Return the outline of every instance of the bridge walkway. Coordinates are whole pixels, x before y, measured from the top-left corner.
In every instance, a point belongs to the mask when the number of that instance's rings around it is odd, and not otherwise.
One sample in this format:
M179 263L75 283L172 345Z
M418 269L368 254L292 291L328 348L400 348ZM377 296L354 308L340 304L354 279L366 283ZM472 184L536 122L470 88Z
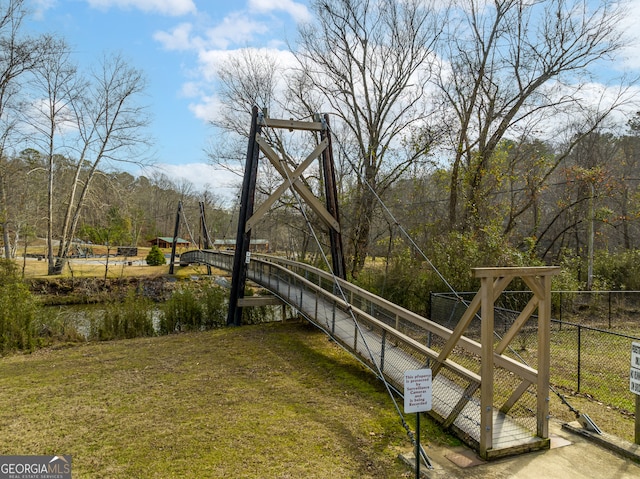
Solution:
M538 381L536 371L505 356L492 354L499 377L508 378L508 384L492 379L494 394L489 411L489 419L482 417L483 402L481 372L482 346L445 328L346 282L339 282L339 289L333 276L310 266L279 258L253 255L247 273L248 278L267 289L324 331L378 374L382 374L397 392L403 396L404 371L431 367L434 372L432 388L433 396L430 414L475 449L486 459L491 459L549 447L549 439L540 428L536 410ZM233 255L201 250L184 253L181 257L182 263L202 263L226 270L232 270Z

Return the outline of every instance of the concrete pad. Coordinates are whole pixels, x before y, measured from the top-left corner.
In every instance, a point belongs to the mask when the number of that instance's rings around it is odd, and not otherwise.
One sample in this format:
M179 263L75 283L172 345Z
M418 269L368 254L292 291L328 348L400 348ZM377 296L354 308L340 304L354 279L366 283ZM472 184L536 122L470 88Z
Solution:
M560 436L556 434L550 434L550 448L552 449L567 446L572 444L572 442L567 439Z
M421 469L421 476L430 479L531 479L551 478L574 479L640 479L640 464L629 458L635 457L636 447L611 436L598 437L598 444L588 436L576 422L575 430L567 429L563 423L551 420L550 425L550 433L551 445L550 449L522 454L489 461L481 461L473 450L465 447L452 448L429 446L425 449L435 469ZM411 467L415 464L411 452Z
M475 466L486 463L474 451L469 449L466 449L461 451L448 453L444 455L444 456L459 467L462 468L466 468Z

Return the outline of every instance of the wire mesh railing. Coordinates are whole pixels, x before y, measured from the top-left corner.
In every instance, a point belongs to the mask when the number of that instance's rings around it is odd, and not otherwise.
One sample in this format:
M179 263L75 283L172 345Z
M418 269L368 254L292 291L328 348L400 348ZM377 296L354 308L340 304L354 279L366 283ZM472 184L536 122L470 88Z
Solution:
M247 277L275 294L310 321L316 324L378 374L383 374L387 381L402 395L404 371L434 366L432 415L474 447L479 447L481 432L480 362L481 344L463 335L447 357L439 357L452 335L452 330L415 314L317 268L280 258L253 254L247 268ZM497 356L493 373L495 405L494 421L500 421L500 428L492 429L494 454L515 448L520 451L540 448L537 435L537 372L506 356ZM232 270L233 254L197 251L182 254L181 261L206 263L225 270Z
M576 305L590 303L590 313L582 317L565 314L565 318L572 317L576 322L551 318L550 351L550 377L552 385L566 391L591 398L596 403L601 403L603 409L617 409L627 416L635 410L635 398L629 391L630 346L633 341L640 341L639 325L636 321L609 316L609 299L617 296L601 292L596 295L575 293L575 312L580 310ZM448 327L459 319L472 293L462 293L457 297L448 293L434 293L431 297L431 320ZM537 357L537 324L533 320L530 326L523 328L513 342L513 348L508 354L529 364L535 364ZM519 311L497 306L495 310L497 336L506 331L518 315ZM620 294L619 298L625 298L624 303L626 310L637 301L631 294ZM479 317L468 330L470 337L479 337ZM559 299L561 295L566 299L568 292L553 292L554 301ZM598 412L590 412L596 422L598 422ZM559 314L558 301L553 315ZM594 316L593 311L600 311L600 317ZM513 296L510 305L523 303L514 301ZM614 327L608 329L611 321ZM600 305L593 304L599 299ZM616 308L624 307L618 304Z

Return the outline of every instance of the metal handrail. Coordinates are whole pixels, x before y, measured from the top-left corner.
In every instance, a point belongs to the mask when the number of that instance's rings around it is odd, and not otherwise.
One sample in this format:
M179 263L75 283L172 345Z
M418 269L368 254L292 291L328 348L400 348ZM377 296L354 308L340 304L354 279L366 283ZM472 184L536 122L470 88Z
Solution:
M404 370L433 366L438 360L439 352L430 345L438 338L446 343L453 331L403 308L315 267L275 256L252 254L247 269L247 278L264 287L316 324L375 371L381 371L389 382L402 394ZM481 384L479 361L482 349L482 344L462 336L458 342L457 357L465 356L477 368L477 372L449 358L444 359L434 371L434 408L430 414L453 429L472 446L477 447L480 439L479 402L476 392ZM181 263L204 263L230 272L233 267L233 252L207 251L198 250L182 253ZM508 357L493 353L495 366L502 368L526 387L536 384L538 375L536 370ZM466 405L475 403L478 413L469 413ZM436 380L440 381L441 396L436 398ZM372 331L375 335L365 337L361 330ZM404 330L409 326L413 328L412 337ZM350 324L340 320L349 316ZM535 428L531 427L531 435L535 435ZM421 342L426 336L427 344Z

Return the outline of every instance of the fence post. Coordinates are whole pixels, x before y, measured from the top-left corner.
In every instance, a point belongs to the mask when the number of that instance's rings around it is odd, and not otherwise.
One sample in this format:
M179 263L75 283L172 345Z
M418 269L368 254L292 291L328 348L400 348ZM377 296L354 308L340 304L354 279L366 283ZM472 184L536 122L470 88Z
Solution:
M383 329L382 332L381 344L380 363L380 372L382 373L384 370L385 347L386 341L386 337L387 333L386 329Z
M577 374L577 392L580 392L581 380L581 329L582 329L580 325L578 325L578 342L577 349L578 353Z
M640 395L635 395L635 413L634 436L634 443L640 445Z
M427 318L433 321L433 292L430 292L429 295L429 308L428 313L429 311L429 317Z
M563 294L561 290L559 293L560 296L559 301L559 313L560 327L560 331L562 328L562 323L563 313L562 315L563 309Z
M332 326L331 331L332 335L335 335L335 328L336 316L336 312L337 304L335 300L333 301L332 316Z

